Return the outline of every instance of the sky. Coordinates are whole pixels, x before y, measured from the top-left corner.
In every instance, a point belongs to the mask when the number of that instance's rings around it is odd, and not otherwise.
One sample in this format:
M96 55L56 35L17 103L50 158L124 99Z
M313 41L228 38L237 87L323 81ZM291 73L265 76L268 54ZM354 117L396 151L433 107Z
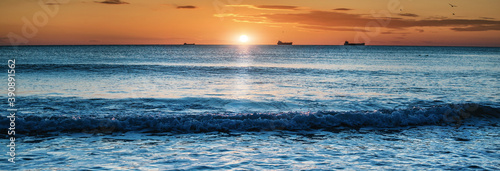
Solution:
M500 47L500 0L495 0L0 0L0 45L67 45L134 44L181 44L185 43L208 44L256 44L271 45L279 41L291 41L296 45L342 45L344 41L355 42L363 42L368 45L441 46L489 46ZM243 43L240 39L245 34L249 40Z

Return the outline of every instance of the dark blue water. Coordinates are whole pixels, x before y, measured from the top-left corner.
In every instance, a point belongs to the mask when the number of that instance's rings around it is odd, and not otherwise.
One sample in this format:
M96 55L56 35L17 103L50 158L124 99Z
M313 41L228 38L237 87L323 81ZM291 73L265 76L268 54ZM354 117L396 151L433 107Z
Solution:
M226 169L294 169L333 168L362 169L367 168L392 169L405 166L423 169L465 169L469 168L498 169L500 165L492 159L498 156L498 118L500 106L500 48L459 47L333 46L29 46L25 47L0 47L0 61L16 58L16 79L18 115L18 133L26 135L24 155L38 154L28 158L21 168L36 168L50 162L50 168L64 168L64 164L56 163L59 159L76 166L87 165L80 156L93 155L104 159L101 167L86 169L153 168L157 166L175 166L186 169L207 168ZM474 149L463 153L470 164L451 164L444 161L444 166L434 167L433 160L423 160L438 149L419 150L417 158L411 157L415 147L431 143L429 147L454 146L450 153L429 157L451 159L462 149ZM359 132L349 132L351 129L397 129L398 133L380 133L369 131L374 140ZM324 157L345 155L350 150L360 153L344 156L360 165L331 165L344 159ZM46 139L31 136L49 133L63 133L68 135ZM477 143L482 145L469 148L452 143L458 140L472 144ZM167 148L177 147L182 154L174 158ZM57 152L62 146L87 151L81 154L70 149ZM9 120L2 117L0 130L5 130ZM380 164L374 156L356 162L366 155L383 156ZM387 160L399 155L406 156L392 163ZM303 136L297 132L308 132L321 137ZM218 147L219 143L234 144L229 147ZM190 143L198 135L204 140ZM392 144L400 145L401 149L388 148ZM229 161L237 158L241 159L232 166ZM287 150L301 148L301 154ZM116 160L134 161L126 165ZM0 97L6 99L6 87ZM262 147L286 143L286 146ZM149 163L152 167L143 167L141 163ZM0 84L7 85L7 79L2 79ZM443 132L436 136L434 128ZM150 145L142 145L144 137ZM392 153L388 154L376 149L383 149ZM244 160L245 156L251 156L249 161ZM137 153L137 147L145 150ZM28 160L37 162L32 166ZM272 153L266 150L285 152ZM373 146L363 146L363 142ZM350 142L359 146L349 146ZM418 166L414 162L425 163ZM91 146L82 144L97 143ZM262 133L251 132L270 131Z

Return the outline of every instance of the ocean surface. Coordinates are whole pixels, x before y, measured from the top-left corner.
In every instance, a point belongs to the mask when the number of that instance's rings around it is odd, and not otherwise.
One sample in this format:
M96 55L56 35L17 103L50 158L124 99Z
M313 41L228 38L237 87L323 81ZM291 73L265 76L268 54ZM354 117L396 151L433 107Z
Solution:
M251 46L212 45L180 46L124 46L42 46L0 47L0 58L4 63L4 75L0 81L0 96L2 108L7 110L7 60L16 59L16 164L7 161L8 141L7 131L9 123L7 111L1 113L0 128L4 137L0 142L0 170L23 169L62 170L70 169L107 170L338 170L392 169L431 170L500 170L500 48L462 47L341 46Z

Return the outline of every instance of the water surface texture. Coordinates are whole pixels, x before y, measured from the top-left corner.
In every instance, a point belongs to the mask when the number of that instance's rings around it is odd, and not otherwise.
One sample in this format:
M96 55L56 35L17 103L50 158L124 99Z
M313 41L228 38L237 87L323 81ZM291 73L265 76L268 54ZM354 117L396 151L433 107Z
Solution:
M6 63L8 59L16 58L16 85L18 116L16 123L18 143L16 165L10 165L5 155L0 156L0 168L29 169L89 169L93 170L148 169L162 168L171 169L299 170L304 169L399 169L403 168L420 170L437 169L500 169L500 119L500 48L460 47L338 46L222 46L217 45L195 46L159 46L46 46L0 47L0 59ZM9 123L6 112L0 120L0 130L5 132ZM5 87L0 92L6 107L7 91ZM7 79L1 79L0 84L7 85ZM8 139L2 139L2 146L7 145ZM1 148L3 154L9 149Z

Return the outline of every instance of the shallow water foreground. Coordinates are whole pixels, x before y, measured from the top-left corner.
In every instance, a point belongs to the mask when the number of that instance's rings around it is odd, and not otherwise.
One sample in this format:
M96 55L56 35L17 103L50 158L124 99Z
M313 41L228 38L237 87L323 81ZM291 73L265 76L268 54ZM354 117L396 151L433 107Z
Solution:
M32 136L20 137L17 161L14 168L33 169L69 170L79 169L102 170L155 170L159 168L169 170L179 169L184 170L199 169L203 170L222 169L274 170L331 169L411 169L420 170L465 169L496 170L500 169L500 127L497 121L485 120L457 128L450 126L423 126L407 128L389 129L371 129L327 131L309 131L295 132L285 131L251 132L183 134L130 132L126 133L115 133L111 135L78 133L47 136ZM2 168L13 166L2 158L0 165ZM2 145L8 143L2 138Z

